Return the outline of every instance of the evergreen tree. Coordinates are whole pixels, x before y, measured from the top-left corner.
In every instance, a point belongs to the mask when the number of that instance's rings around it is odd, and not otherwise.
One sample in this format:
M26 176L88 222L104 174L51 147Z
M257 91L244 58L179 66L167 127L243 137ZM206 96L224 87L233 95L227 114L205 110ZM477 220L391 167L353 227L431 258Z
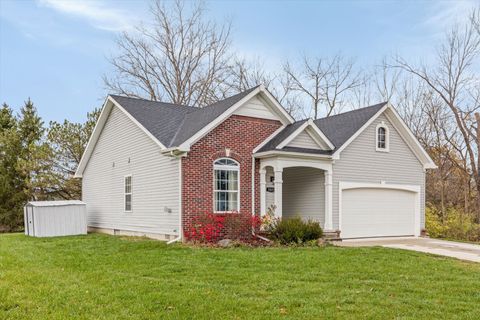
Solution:
M51 173L53 151L45 140L45 129L43 126L43 122L38 114L36 109L29 98L20 112L20 118L18 121L18 132L22 146L17 167L18 173L25 181L24 192L29 200L43 200L47 198L49 190L49 176Z
M23 207L27 201L34 200L57 199L79 199L81 195L81 181L72 177L79 163L100 112L99 108L87 114L87 121L83 123L74 123L66 120L62 123L51 122L49 130L45 129L44 124L32 102L29 98L16 117L11 108L5 103L0 109L0 232L20 230L23 226Z
M100 109L95 109L94 111L87 114L87 121L84 123L76 123L65 120L62 124L54 121L50 122L50 127L48 133L48 139L54 152L54 167L50 179L51 195L56 198L69 199L81 199L81 179L72 178L77 168L94 127L100 113Z
M24 180L18 173L18 156L22 150L21 140L18 131L17 120L13 115L12 109L8 105L4 104L0 110L0 231L9 231L14 230L22 225L22 208L27 199L25 192Z

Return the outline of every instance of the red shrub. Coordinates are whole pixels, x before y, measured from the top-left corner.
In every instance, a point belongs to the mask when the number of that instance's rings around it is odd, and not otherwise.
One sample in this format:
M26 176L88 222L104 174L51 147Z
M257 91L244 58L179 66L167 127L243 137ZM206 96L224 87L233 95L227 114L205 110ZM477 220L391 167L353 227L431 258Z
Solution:
M192 222L191 226L184 230L184 234L187 241L210 243L214 243L226 238L236 240L241 240L250 239L252 234L252 230L258 230L262 222L260 218L256 215L235 213L221 214L206 213L201 215L196 216Z
M188 241L201 242L216 242L221 239L222 232L224 227L224 223L225 217L210 213L199 215L194 218L190 227L184 230L184 235Z

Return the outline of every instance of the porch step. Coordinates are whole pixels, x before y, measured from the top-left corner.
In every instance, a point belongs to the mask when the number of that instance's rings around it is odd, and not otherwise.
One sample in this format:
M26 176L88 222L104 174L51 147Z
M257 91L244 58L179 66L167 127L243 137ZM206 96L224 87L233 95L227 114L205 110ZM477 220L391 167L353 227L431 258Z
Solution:
M338 230L333 231L333 230L331 231L324 231L323 234L323 239L325 239L327 241L341 241L340 235L340 231Z

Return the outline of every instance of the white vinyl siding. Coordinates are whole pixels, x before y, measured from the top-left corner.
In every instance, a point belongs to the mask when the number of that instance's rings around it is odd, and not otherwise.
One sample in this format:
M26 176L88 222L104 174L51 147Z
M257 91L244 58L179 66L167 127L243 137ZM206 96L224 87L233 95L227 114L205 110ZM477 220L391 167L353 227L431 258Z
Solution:
M333 225L334 229L338 229L339 195L339 181L350 182L361 182L380 183L383 181L387 183L413 185L417 185L421 187L420 200L421 205L420 212L420 224L422 228L424 227L425 181L425 174L423 166L383 113L348 146L342 152L339 159L333 165ZM388 132L389 136L388 140L389 152L376 152L376 144L377 126L383 122L388 126Z
M265 105L267 104L263 102L262 99L257 96L251 99L234 112L234 114L256 118L275 120L280 120L280 118Z
M288 147L295 147L311 149L321 149L320 147L309 134L305 131L303 131L295 137L292 141L287 144Z
M305 167L284 168L283 175L283 217L287 218L297 216L307 219L311 219L319 222L323 226L325 218L325 198L324 171L318 169Z
M180 200L179 171L179 160L161 154L159 146L149 137L118 108L113 107L85 170L82 183L82 200L87 203L88 225L93 227L163 234L178 235L179 230L179 204ZM132 212L124 212L124 179L126 175L132 175L133 189L133 201Z

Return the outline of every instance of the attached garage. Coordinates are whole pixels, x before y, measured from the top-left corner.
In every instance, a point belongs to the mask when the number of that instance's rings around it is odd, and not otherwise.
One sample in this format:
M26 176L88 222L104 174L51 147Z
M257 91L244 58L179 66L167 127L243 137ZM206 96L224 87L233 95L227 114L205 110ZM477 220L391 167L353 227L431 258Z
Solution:
M420 233L420 186L399 185L387 184L352 183L340 182L340 189L339 226L340 224L341 237L345 239L352 238L378 237L401 236L418 236Z

